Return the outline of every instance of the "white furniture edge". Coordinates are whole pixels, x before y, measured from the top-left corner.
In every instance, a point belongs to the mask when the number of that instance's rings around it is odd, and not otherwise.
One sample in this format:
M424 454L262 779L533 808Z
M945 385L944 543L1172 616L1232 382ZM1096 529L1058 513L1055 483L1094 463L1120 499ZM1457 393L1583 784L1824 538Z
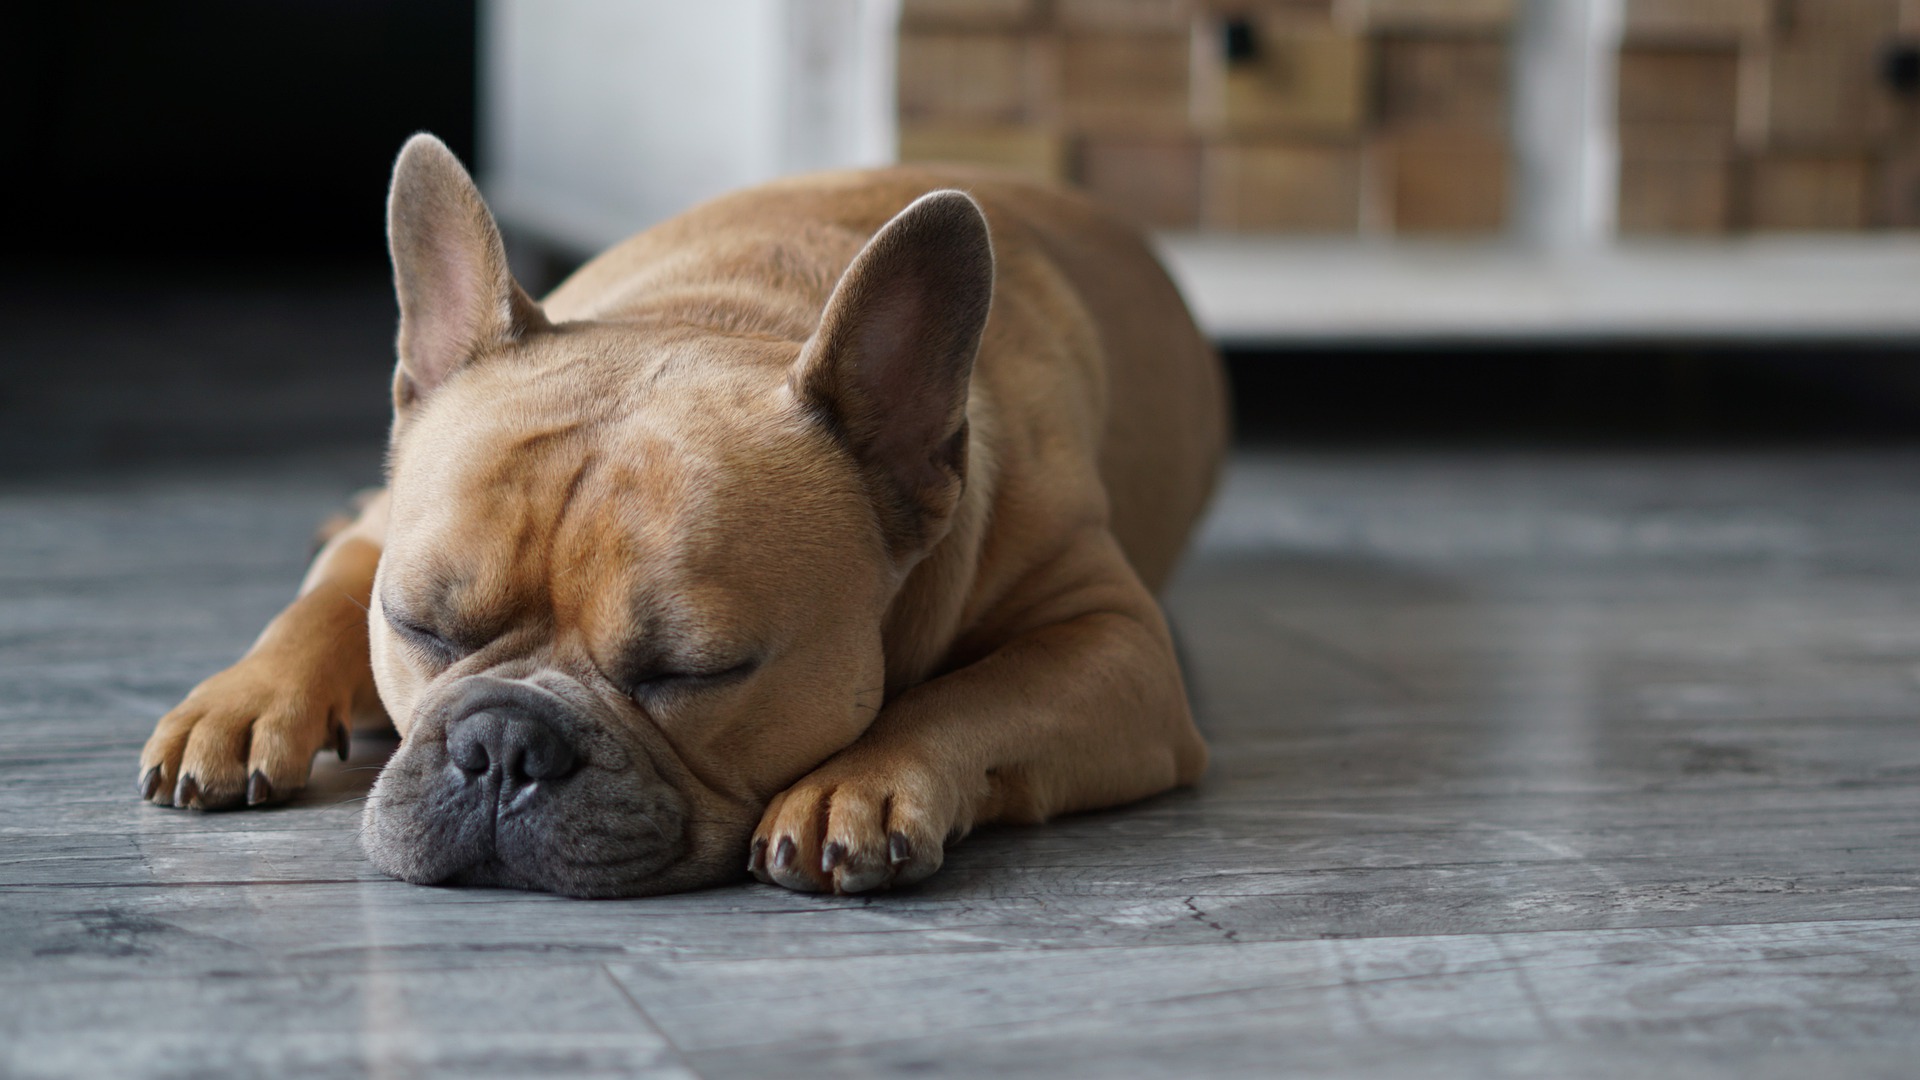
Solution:
M1770 237L1708 242L1633 242L1559 255L1512 244L1321 241L1166 233L1155 242L1205 332L1222 343L1252 345L1310 340L1382 344L1442 341L1777 341L1868 340L1920 343L1920 235Z

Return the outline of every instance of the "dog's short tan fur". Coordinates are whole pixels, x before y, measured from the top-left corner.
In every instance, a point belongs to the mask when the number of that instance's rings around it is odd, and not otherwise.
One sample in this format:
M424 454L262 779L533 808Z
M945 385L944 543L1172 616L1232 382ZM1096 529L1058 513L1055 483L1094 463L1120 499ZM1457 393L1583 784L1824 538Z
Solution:
M378 866L407 880L499 883L588 895L658 892L722 881L741 870L795 889L856 891L917 880L940 866L944 844L985 822L1027 822L1139 798L1197 778L1206 761L1155 597L1214 484L1226 426L1218 364L1161 269L1135 233L1076 196L985 173L911 167L802 177L712 201L609 250L536 305L510 279L496 228L465 172L439 142L412 140L396 168L390 223L402 313L389 487L325 545L297 598L236 666L206 681L161 721L142 758L142 793L163 805L208 807L275 802L302 786L315 751L343 741L350 711L378 698L405 738L370 800L365 843ZM483 708L524 697L580 755L578 771L457 812L449 734Z

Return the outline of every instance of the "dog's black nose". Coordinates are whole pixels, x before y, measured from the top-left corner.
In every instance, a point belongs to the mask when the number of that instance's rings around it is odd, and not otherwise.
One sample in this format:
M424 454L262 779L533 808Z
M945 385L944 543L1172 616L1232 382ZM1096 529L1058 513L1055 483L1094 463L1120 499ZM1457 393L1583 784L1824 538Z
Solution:
M446 739L450 761L473 780L492 774L503 786L516 787L540 781L559 780L574 771L578 759L572 747L547 723L526 710L512 706L494 706L468 714L451 725Z

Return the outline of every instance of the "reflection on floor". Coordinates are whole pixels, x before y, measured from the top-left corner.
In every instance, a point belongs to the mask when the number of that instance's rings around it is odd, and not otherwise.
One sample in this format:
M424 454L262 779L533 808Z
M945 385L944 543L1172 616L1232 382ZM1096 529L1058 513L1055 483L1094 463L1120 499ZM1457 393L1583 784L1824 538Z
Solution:
M907 1072L1052 1076L1910 1076L1920 1037L1920 453L1759 455L1243 455L1196 554L1170 597L1217 762L1203 786L1126 810L969 838L924 887L869 899L810 898L748 883L691 895L615 903L405 886L373 873L354 845L359 798L388 744L363 736L349 766L323 762L299 803L269 812L203 816L144 807L133 796L135 754L154 716L242 647L293 586L312 523L375 472L371 458L36 484L0 493L0 1075L832 1075Z

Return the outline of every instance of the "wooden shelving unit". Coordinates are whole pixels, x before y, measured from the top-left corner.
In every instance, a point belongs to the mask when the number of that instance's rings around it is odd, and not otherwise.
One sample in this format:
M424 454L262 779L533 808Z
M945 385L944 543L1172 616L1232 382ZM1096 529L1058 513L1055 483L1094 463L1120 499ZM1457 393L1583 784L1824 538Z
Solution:
M1366 224L1345 239L1168 232L1157 241L1206 330L1221 340L1241 343L1615 340L1920 340L1920 232L1881 231L1619 240L1618 53L1633 12L1663 8L1696 14L1769 0L1474 0L1515 14L1512 202L1507 230L1465 240L1396 237ZM482 181L517 241L588 254L701 198L791 171L883 163L900 149L893 111L900 0L727 0L709 5L627 5L615 0L586 0L551 8L522 0L493 0L485 7ZM1920 0L1832 0L1838 6L1893 3L1920 36ZM1366 0L1420 8L1453 0Z

